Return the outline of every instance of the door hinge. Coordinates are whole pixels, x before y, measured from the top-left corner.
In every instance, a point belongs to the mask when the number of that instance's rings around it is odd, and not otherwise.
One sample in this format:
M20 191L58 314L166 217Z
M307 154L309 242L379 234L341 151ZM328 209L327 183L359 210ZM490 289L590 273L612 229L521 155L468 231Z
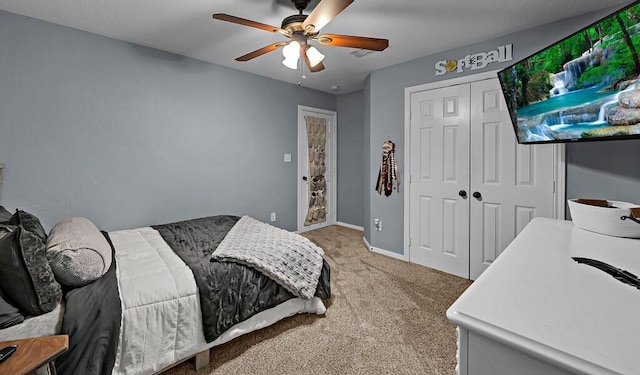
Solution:
M556 193L556 181L553 181L553 193Z
M410 236L409 241L409 247L411 247L412 241Z

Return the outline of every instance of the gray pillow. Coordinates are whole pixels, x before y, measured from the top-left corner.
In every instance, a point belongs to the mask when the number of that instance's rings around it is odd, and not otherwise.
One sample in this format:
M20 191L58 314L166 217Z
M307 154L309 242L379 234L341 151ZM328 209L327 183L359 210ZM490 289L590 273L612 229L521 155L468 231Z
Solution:
M47 239L47 257L57 280L64 285L76 287L85 285L99 278L106 273L112 263L112 255L111 248L103 235L93 223L88 219L80 217L72 217L58 222L51 230Z
M0 223L8 221L11 218L12 214L2 206L0 206Z
M0 329L4 329L23 322L25 317L19 312L19 310L6 300L8 299L3 296L1 289L0 291Z
M30 232L35 235L41 239L41 241L45 242L47 238L46 232L37 216L22 210L17 210L8 221L8 223L13 225L20 226L25 230Z
M47 259L45 244L35 235L19 226L0 224L0 285L3 291L19 309L29 315L39 315L51 311L58 305L62 298L61 286L56 280Z

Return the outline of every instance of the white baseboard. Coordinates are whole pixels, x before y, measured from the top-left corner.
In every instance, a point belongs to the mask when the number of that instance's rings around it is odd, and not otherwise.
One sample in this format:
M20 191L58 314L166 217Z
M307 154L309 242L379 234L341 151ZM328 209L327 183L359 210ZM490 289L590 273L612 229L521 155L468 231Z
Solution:
M364 229L363 227L350 224L344 223L339 221L335 223L337 224L336 225L342 226L348 228L360 231L364 231Z
M403 254L399 254L388 250L377 248L370 245L367 240L363 235L363 241L368 249L373 252L379 254L387 256L396 259L404 261L408 261L407 260Z

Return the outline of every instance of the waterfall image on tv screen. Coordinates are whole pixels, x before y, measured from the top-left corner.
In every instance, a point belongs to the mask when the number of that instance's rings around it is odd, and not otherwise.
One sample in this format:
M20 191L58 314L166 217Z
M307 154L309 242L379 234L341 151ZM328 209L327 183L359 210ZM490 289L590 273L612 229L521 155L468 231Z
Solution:
M516 134L519 143L535 143L617 139L640 136L640 51L640 0L622 10L610 15L551 46L502 70L498 74Z

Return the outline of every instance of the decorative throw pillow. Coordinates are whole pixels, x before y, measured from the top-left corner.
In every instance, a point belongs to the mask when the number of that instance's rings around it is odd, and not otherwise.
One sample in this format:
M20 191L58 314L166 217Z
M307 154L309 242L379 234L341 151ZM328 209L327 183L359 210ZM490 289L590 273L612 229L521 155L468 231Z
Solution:
M39 315L53 310L62 299L62 292L60 284L56 280L47 259L45 244L35 235L19 226L0 224L0 284L7 297L11 299L21 311L31 315Z
M47 237L46 233L39 219L34 215L21 210L17 210L9 220L8 223L13 225L20 226L25 230L30 232L40 238L42 242L46 241Z
M18 309L9 303L4 297L0 290L0 329L4 329L23 322L25 317L20 313Z
M7 221L11 218L12 214L2 206L0 206L0 223L6 222Z
M110 246L103 235L93 223L88 219L80 217L72 217L61 221L52 228L47 241L47 257L57 280L64 285L76 287L85 285L99 278L106 273L112 263L112 254Z

